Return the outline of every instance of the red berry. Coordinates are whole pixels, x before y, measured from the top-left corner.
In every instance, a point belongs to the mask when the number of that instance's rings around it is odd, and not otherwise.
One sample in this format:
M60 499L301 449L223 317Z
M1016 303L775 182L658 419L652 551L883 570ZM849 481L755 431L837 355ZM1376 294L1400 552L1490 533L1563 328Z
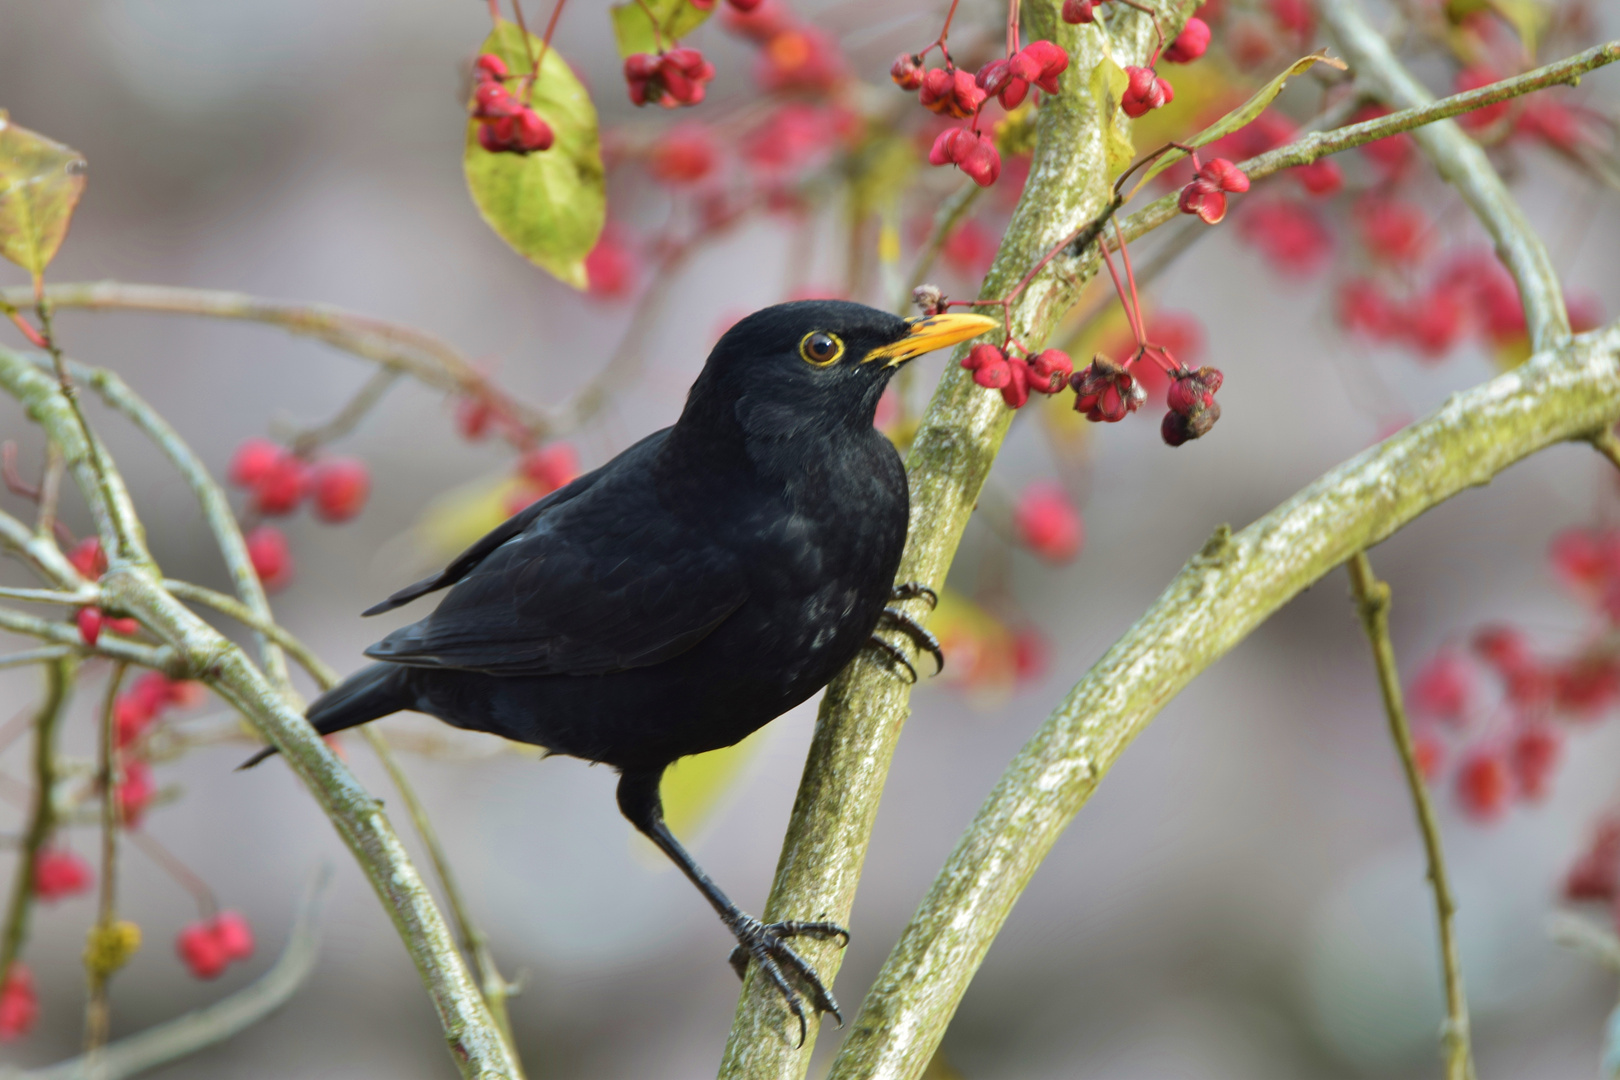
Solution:
M1056 394L1066 386L1073 371L1073 363L1067 353L1057 349L1046 349L1028 359L1031 375L1031 389L1044 394Z
M131 694L119 696L114 706L115 745L121 749L128 746L140 738L157 715L157 709L146 704Z
M247 439L238 446L228 465L227 478L231 484L239 487L250 488L256 487L285 453L283 447L268 439L256 437Z
M700 122L687 122L675 126L659 138L652 147L649 160L649 171L655 178L673 185L691 184L703 179L713 171L719 157L719 146L710 128Z
M1415 152L1415 145L1409 135L1405 133L1373 141L1360 147L1361 153L1388 176L1392 177L1402 172L1412 159ZM1380 105L1370 105L1362 108L1350 118L1352 123L1361 123L1387 115L1392 110Z
M207 980L217 978L226 968L230 959L211 922L200 921L189 924L176 936L176 950L185 965L196 978Z
M1096 4L1103 0L1064 0L1061 10L1061 16L1064 22L1074 25L1091 23L1096 19L1095 10Z
M1553 693L1556 706L1566 715L1583 720L1594 719L1611 708L1620 696L1620 660L1599 650L1556 667L1553 672Z
M1340 284L1337 308L1338 322L1348 330L1362 334L1374 341L1387 343L1405 332L1404 313L1398 304L1392 299L1373 281L1363 278L1354 278Z
M948 68L938 68L925 71L919 90L919 101L926 108L938 114L960 119L972 116L988 95L978 86L975 77L960 69Z
M1374 256L1396 264L1406 264L1416 260L1422 253L1432 237L1432 231L1426 214L1417 206L1397 199L1368 197L1357 203L1356 214L1363 243Z
M1189 63L1201 57L1206 51L1211 38L1211 31L1209 25L1201 19L1195 16L1188 19L1182 31L1164 52L1162 57L1167 61L1173 63Z
M312 500L316 517L325 522L338 523L352 519L364 508L369 492L369 473L365 464L355 459L336 458L322 461L313 469L310 480Z
M144 761L130 760L123 763L123 778L116 786L115 795L120 811L121 821L126 828L135 828L140 825L146 809L156 794L156 790L150 768Z
M826 95L845 77L846 65L836 39L816 27L795 25L774 34L764 43L754 69L754 77L763 90L772 93L794 92Z
M1474 670L1463 655L1454 649L1444 647L1420 668L1408 690L1407 699L1415 716L1444 721L1460 728L1466 722L1468 708L1474 693Z
M470 396L459 399L456 408L456 426L462 437L470 441L479 441L488 434L491 422L494 418L495 410L490 400L482 396Z
M1051 646L1045 634L1035 626L1025 626L1014 634L1014 666L1016 678L1022 682L1034 681L1044 676L1050 665Z
M1000 173L1001 159L992 139L979 132L964 128L953 128L942 132L936 139L929 153L929 162L937 167L953 163L983 188L992 185Z
M580 471L577 453L570 443L558 442L546 447L529 451L519 460L519 471L528 479L542 489L541 494L545 494L564 486L578 476Z
M494 54L481 54L475 62L475 70L479 78L506 79L509 75L508 67L500 57Z
M1120 108L1128 117L1137 118L1172 101L1174 97L1173 89L1167 81L1158 77L1152 68L1128 66L1124 69L1128 77L1128 85L1120 101Z
M249 959L254 954L255 940L250 924L244 916L233 910L225 910L217 914L212 922L215 936L228 961L237 961Z
M1493 744L1472 749L1464 758L1457 773L1457 797L1464 812L1481 823L1497 820L1507 811L1512 801L1515 785L1507 754L1501 746Z
M946 238L940 250L940 256L946 265L967 276L980 276L987 270L994 257L998 241L995 235L976 218L970 218L953 230Z
M293 563L288 542L281 530L269 525L261 525L250 532L246 538L247 551L254 570L267 590L274 590L285 586L291 579Z
M260 477L254 486L254 508L264 516L280 516L293 512L302 501L308 489L308 467L304 461L290 452L282 451L277 458Z
M1309 38L1314 31L1314 22L1315 16L1308 0L1268 0L1268 5L1272 18L1279 28L1297 35L1301 38Z
M639 267L635 256L629 247L625 230L611 222L604 230L596 246L585 259L588 289L592 295L612 299L624 297L633 290Z
M1075 409L1094 422L1119 422L1129 413L1137 410L1146 400L1145 392L1131 374L1099 352L1090 365L1071 376L1070 383L1076 394Z
M1082 517L1061 486L1051 482L1037 482L1029 485L1019 497L1014 513L1015 529L1022 543L1032 551L1048 561L1059 563L1068 562L1078 555L1083 545L1085 532Z
M82 577L92 580L98 579L107 569L107 559L98 538L91 537L80 541L66 553L66 557Z
M58 848L44 848L39 851L35 861L34 892L41 901L50 902L83 893L91 887L94 876L89 864L81 857L70 850Z
M1571 866L1564 881L1563 892L1565 899L1572 901L1609 901L1615 899L1617 882L1620 878L1620 816L1611 813L1600 818L1587 847Z
M764 0L727 0L733 9L741 13L748 13L753 11L759 7Z
M1240 234L1269 260L1277 271L1294 276L1315 272L1324 265L1332 249L1332 236L1311 208L1300 202L1289 200L1275 200L1252 204L1238 222Z
M102 613L97 607L86 607L78 610L76 617L76 622L82 640L88 647L94 647L98 640L104 621Z
M1527 800L1538 801L1547 795L1551 788L1552 776L1562 756L1564 738L1561 730L1547 723L1532 723L1522 727L1513 737L1509 750L1509 759L1519 792Z
M12 1041L28 1034L37 1020L39 1009L32 974L27 965L14 959L0 984L0 1042Z
M1332 195L1342 189L1344 181L1343 174L1336 162L1327 157L1314 162L1295 167L1289 170L1291 174L1309 194L1320 196Z

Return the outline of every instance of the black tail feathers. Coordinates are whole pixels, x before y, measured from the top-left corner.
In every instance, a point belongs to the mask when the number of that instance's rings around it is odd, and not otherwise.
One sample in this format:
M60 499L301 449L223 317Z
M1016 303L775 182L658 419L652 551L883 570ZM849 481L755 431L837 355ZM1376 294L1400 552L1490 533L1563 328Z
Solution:
M318 733L323 736L354 727L410 707L412 703L406 684L410 669L395 664L377 663L361 670L313 702L306 711L306 717ZM253 767L278 751L273 745L259 751L238 767L238 771Z

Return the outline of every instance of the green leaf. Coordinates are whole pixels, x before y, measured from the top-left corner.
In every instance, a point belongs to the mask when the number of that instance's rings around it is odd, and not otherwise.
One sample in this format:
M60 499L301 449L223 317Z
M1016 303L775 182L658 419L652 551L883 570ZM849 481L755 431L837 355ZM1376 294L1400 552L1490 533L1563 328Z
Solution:
M1089 91L1100 115L1108 118L1104 136L1107 171L1110 177L1116 176L1129 166L1134 156L1134 147L1125 118L1119 104L1129 84L1129 78L1121 67L1110 58L1105 57L1092 71L1089 83Z
M1197 147L1203 146L1245 126L1255 120L1281 92L1289 80L1304 72L1317 63L1323 63L1340 70L1345 70L1345 63L1321 51L1299 59L1264 86L1240 106L1228 113L1214 124L1184 142L1186 146ZM1187 156L1184 151L1175 150L1161 156L1143 175L1136 189Z
M689 0L644 0L646 8L632 0L631 2L613 5L610 10L614 32L621 57L658 51L660 37L665 48L698 27L709 17L719 0L714 0L708 10L700 9ZM659 34L655 36L649 10L657 20Z
M556 140L550 149L525 155L486 152L478 143L478 120L468 121L463 165L471 195L483 219L522 256L580 290L586 286L584 260L598 240L606 217L605 175L600 156L597 114L586 91L555 47L547 50L528 102L551 127ZM514 73L530 72L531 62L519 28L502 20L480 49L500 56ZM528 45L538 57L542 44L531 33ZM517 81L509 85L520 95Z
M77 151L9 122L8 114L0 109L0 254L30 272L37 284L62 243L86 182L86 161Z

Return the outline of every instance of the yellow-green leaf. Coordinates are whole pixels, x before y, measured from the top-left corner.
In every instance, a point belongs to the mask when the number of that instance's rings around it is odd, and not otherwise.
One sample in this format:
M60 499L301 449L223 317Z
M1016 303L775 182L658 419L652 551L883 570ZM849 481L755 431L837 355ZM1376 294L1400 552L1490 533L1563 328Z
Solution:
M463 167L471 194L483 219L522 256L578 289L586 286L584 259L596 244L606 217L605 177L600 155L597 114L586 90L554 47L547 51L528 102L551 127L556 140L550 149L525 155L486 152L478 143L478 120L468 121ZM531 64L522 33L513 23L501 21L479 51L499 55L514 73L529 72ZM542 45L532 33L528 44L537 56ZM510 84L517 94L519 83Z
M1089 84L1089 92L1101 115L1108 118L1104 136L1107 171L1110 177L1116 176L1129 166L1134 156L1134 147L1124 116L1119 105L1129 84L1129 78L1121 67L1110 58L1105 57L1092 71Z
M86 182L86 162L82 155L68 147L11 123L8 114L0 109L0 254L28 271L38 281L62 243Z
M614 32L621 57L658 51L660 42L667 48L703 23L709 16L718 0L713 0L707 10L698 8L689 0L645 0L645 7L631 0L631 2L613 5L610 10ZM654 34L649 12L657 19L658 35Z
M1328 56L1324 50L1299 59L1270 81L1240 106L1229 112L1215 123L1184 142L1191 147L1203 146L1254 121L1281 92L1289 80L1320 62L1343 71L1346 66L1342 60ZM1162 156L1146 170L1137 185L1137 189L1159 174L1187 156L1184 151L1174 150Z

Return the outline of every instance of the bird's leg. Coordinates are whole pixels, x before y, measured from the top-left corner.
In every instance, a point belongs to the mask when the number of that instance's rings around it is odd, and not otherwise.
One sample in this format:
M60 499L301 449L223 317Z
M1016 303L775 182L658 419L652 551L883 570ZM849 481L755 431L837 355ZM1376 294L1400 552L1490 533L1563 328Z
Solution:
M808 991L816 1010L831 1014L842 1027L843 1019L835 999L812 967L789 946L786 939L797 936L826 940L837 938L845 945L850 938L847 929L830 922L790 921L768 924L740 910L698 865L670 831L664 821L659 788L663 768L623 772L616 792L622 814L672 860L713 906L738 943L729 960L741 978L745 973L748 959L755 960L799 1022L801 1047L808 1031L801 995L792 982L796 980Z

